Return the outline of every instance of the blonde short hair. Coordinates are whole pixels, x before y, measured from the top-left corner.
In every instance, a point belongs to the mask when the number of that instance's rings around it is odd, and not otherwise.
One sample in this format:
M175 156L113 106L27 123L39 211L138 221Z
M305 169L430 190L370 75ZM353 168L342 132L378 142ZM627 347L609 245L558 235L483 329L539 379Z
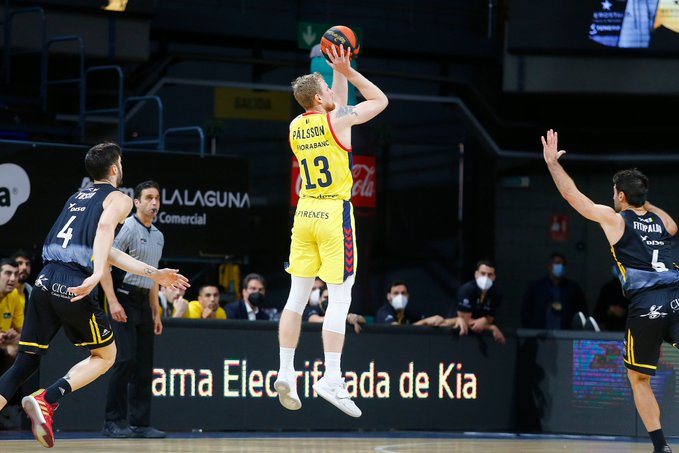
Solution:
M314 99L316 94L320 94L322 90L322 85L321 83L324 79L320 73L316 72L298 77L292 82L293 94L298 103L306 110L311 109L314 105Z

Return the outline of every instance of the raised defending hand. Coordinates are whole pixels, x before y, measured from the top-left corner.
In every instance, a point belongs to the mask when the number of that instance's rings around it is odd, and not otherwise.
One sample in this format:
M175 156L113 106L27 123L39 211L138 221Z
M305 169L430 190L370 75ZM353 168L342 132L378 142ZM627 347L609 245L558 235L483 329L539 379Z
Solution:
M172 287L176 288L185 289L191 286L189 283L188 278L178 273L178 269L173 269L165 268L163 269L159 269L151 275L149 277L159 284L168 287Z
M543 146L543 153L545 161L549 165L555 164L561 156L562 156L567 152L564 150L558 150L558 134L551 129L547 131L546 138L543 136L541 139Z

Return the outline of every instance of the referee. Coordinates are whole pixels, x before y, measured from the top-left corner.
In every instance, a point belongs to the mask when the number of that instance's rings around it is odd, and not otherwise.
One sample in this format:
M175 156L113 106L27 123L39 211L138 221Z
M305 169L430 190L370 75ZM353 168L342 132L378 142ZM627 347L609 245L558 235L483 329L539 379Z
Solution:
M102 433L106 436L114 438L165 438L166 433L150 426L151 403L152 395L151 389L154 343L154 335L160 335L163 328L159 310L158 285L148 278L125 272L122 282L114 278L113 285L109 274L101 281L108 300L112 327L117 345L117 355L115 363L111 369L106 402L104 427ZM157 266L162 255L165 236L152 224L160 208L160 188L156 181L145 181L136 186L134 192L135 214L126 219L114 241L114 247L149 265ZM128 405L129 409L129 427L128 422Z

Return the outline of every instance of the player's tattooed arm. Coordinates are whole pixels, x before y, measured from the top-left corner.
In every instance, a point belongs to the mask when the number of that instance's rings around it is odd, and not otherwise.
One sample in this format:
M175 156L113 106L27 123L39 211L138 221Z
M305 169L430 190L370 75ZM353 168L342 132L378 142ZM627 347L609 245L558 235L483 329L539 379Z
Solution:
M144 270L144 274L149 276L154 274L157 270L157 269L150 267L146 267Z
M336 118L339 118L352 115L354 116L358 116L357 111L356 113L355 108L356 107L347 105L345 106L340 106L336 114Z

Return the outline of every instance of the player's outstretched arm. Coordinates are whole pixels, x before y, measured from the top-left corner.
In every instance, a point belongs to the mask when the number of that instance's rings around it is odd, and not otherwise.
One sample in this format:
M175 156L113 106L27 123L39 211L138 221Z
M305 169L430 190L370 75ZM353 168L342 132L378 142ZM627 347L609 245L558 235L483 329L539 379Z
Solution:
M111 264L130 273L150 278L160 285L185 289L190 287L188 279L184 276L178 273L178 269L172 269L166 268L162 269L158 269L148 264L142 262L115 248L111 248L108 259Z
M674 235L678 232L678 227L676 223L672 217L668 213L662 209L654 205L647 201L644 205L644 208L648 211L657 214L662 220L665 227L670 235Z
M334 46L330 55L331 60L330 64L336 73L340 73L359 90L365 101L361 102L355 106L340 106L333 113L333 119L335 124L348 126L365 123L373 118L383 111L388 104L388 100L385 94L374 84L357 71L350 66L350 59L351 51L345 52L341 46L339 55Z
M559 159L567 152L558 148L558 133L550 129L541 139L543 146L543 153L545 161L556 186L563 198L579 213L586 218L604 225L608 225L612 226L620 224L622 220L610 206L596 204L579 190L571 177L568 175L559 162Z
M111 264L128 272L150 278L160 285L186 289L191 286L185 276L179 274L177 269L158 269L140 261L117 249L111 248L108 260ZM89 277L78 287L70 287L66 289L76 297L71 298L71 302L75 302L81 299L90 293L99 280L94 283L94 274Z
M335 68L333 70L333 75L332 90L334 95L335 101L339 107L348 105L348 84L346 76ZM344 53L344 47L341 45L340 54ZM332 51L337 52L335 46L332 46ZM349 55L347 51L347 59L349 59ZM349 62L350 65L350 59Z

